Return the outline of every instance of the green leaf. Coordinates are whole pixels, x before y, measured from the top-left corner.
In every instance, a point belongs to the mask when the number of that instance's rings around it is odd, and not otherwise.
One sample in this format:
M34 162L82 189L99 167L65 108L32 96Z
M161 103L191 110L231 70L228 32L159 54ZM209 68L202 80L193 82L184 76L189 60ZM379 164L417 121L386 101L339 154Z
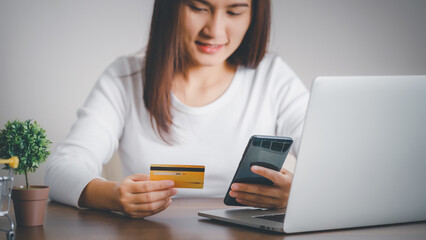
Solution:
M45 162L50 153L48 150L49 146L52 142L47 139L46 131L38 125L36 121L30 120L23 121L16 120L12 121L9 121L5 124L4 129L0 130L0 158L9 158L16 155L20 160L18 167L15 171L18 174L23 174L26 172L34 172L39 167L42 162ZM5 169L9 168L7 164Z

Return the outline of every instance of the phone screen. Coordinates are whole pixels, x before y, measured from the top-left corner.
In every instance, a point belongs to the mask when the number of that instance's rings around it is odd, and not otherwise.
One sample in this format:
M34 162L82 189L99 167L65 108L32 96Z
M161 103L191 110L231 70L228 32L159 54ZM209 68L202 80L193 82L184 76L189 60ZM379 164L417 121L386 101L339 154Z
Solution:
M293 141L290 137L267 136L261 136L255 135L250 138L245 150L242 158L233 179L231 183L242 183L265 184L272 185L272 182L268 179L256 174L251 171L251 166L258 165L278 171L280 170L290 150ZM232 187L229 187L224 200L225 205L233 205L240 206L240 203L236 202L235 198L232 197L228 194Z

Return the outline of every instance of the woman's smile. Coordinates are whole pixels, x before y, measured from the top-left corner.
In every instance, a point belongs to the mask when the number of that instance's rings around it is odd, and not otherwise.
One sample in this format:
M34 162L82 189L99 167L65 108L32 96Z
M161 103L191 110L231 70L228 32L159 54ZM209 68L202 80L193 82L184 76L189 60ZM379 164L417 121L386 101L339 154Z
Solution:
M198 49L203 53L210 54L214 54L221 50L225 45L226 44L215 44L198 41L195 41L195 45L196 44Z

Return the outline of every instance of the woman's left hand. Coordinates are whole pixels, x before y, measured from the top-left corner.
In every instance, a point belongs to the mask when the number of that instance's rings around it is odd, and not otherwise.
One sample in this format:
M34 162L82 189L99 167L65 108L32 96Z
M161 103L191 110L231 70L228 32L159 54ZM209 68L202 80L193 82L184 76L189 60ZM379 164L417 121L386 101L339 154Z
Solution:
M233 183L231 186L230 196L236 198L236 201L244 205L262 208L282 208L287 206L288 197L293 177L293 174L283 167L280 172L259 166L252 166L251 171L272 181L273 185L250 184L242 183Z

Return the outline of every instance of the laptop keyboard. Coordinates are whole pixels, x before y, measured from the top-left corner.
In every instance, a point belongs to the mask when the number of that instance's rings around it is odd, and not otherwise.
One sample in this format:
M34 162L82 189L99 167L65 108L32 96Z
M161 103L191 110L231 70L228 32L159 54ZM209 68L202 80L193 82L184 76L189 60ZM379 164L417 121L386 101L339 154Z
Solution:
M272 215L267 215L253 216L254 218L258 218L268 220L278 222L282 222L280 223L284 222L284 220L285 214L276 214Z

